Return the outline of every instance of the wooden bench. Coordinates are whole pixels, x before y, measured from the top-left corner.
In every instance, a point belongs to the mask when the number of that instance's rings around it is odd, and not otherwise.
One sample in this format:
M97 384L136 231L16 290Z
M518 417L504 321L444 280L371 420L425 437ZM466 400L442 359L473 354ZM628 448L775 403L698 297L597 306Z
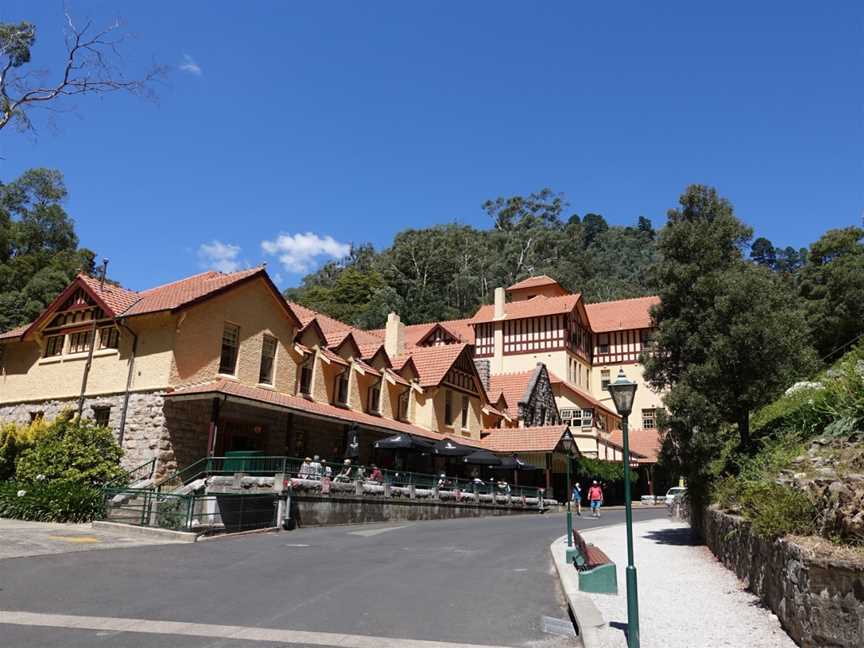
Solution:
M574 547L568 553L568 559L572 559L578 573L580 591L596 593L617 594L617 571L616 566L603 551L597 547L586 542L579 532L574 527L573 532Z

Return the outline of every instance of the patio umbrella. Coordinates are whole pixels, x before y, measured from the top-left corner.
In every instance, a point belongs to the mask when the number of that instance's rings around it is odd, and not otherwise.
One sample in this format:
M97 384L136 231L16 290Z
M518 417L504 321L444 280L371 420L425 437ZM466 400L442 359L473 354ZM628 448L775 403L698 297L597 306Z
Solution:
M436 455L447 457L463 457L472 454L476 449L456 443L448 439L443 439L434 443L432 452Z
M501 459L490 452L481 449L473 452L463 457L462 461L467 464L490 466L497 466L501 465Z
M514 454L509 457L505 457L501 459L501 464L493 467L494 469L499 470L530 471L538 469L536 467L526 462Z
M429 452L433 448L433 443L404 433L400 433L377 441L374 444L375 449L396 450L417 450L425 452Z

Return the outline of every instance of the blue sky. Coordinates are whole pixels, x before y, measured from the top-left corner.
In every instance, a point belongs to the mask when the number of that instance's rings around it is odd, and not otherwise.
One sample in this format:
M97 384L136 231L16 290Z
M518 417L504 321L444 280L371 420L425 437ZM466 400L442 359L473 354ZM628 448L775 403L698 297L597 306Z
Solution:
M778 245L806 246L827 229L861 223L864 199L864 5L854 1L814 2L464 2L124 2L69 0L73 15L106 24L119 15L137 36L124 51L130 75L154 59L173 68L156 105L127 95L76 101L77 110L54 117L38 114L36 138L6 130L0 135L0 179L9 180L33 165L62 169L71 193L67 208L76 221L82 243L111 259L111 275L134 289L194 273L209 264L227 268L265 262L285 287L354 241L386 246L399 229L456 221L488 227L480 205L486 198L530 192L548 186L567 195L574 213L600 212L612 223L632 223L643 214L659 225L688 182L712 183L735 204L739 216ZM56 70L62 55L63 3L3 0L1 21L30 20L40 27L33 65Z

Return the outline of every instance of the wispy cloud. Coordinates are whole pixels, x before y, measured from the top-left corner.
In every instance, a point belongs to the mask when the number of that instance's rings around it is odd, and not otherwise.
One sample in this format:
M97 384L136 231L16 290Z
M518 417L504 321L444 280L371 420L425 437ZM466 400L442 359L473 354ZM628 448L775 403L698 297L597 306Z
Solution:
M188 54L184 54L183 59L179 66L180 70L191 74L197 76L203 75L203 70L199 64Z
M241 263L238 257L241 250L240 246L222 243L222 242L214 239L211 243L205 243L200 245L197 252L200 264L203 268L212 269L227 273L236 271L241 268Z
M336 259L346 256L350 251L350 245L337 241L328 235L323 237L311 232L292 234L281 233L273 240L262 241L261 246L265 254L277 256L286 271L293 273L304 273L309 272L321 257Z

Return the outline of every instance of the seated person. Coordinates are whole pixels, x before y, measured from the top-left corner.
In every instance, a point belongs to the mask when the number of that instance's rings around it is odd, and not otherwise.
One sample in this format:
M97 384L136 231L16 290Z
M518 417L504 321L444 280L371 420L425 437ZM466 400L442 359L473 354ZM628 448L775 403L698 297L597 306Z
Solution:
M298 472L298 478L303 479L311 479L312 472L313 470L311 464L312 458L306 457L302 463Z
M344 482L351 481L352 468L351 467L351 459L345 459L343 463L343 468L341 472L336 476L335 481L340 482Z
M321 479L323 472L323 468L320 459L319 455L315 455L311 464L312 474L312 479Z
M370 480L376 482L383 482L384 479L382 471L374 464L372 464L371 469Z
M439 490L447 488L450 484L449 480L447 480L445 473L441 473L437 482L437 486Z

